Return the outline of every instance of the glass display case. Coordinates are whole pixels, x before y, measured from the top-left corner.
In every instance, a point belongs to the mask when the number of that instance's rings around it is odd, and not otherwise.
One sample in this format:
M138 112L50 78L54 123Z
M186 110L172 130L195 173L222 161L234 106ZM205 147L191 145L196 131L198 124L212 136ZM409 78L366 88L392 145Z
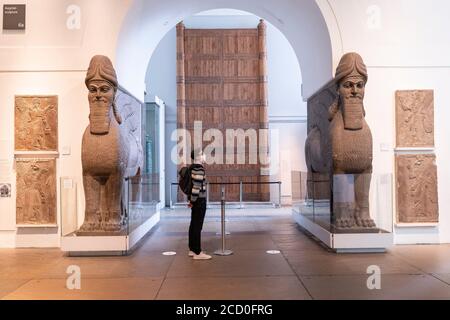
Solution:
M330 248L338 252L365 252L384 251L393 245L393 178L391 174L362 174L358 175L346 174L330 176L325 174L314 174L303 172L292 172L293 192L293 213L295 219L301 227L324 243Z
M149 174L135 177L126 180L128 195L126 223L127 229L127 233L131 234L155 215L158 211L158 205L160 202L160 191L159 174Z
M159 192L160 188L159 174L143 175L125 179L123 187L123 196L124 202L121 219L121 230L114 232L103 231L79 232L84 220L84 197L81 179L70 177L61 178L60 188L61 198L61 222L62 250L72 256L91 255L128 255L138 243L160 220L160 213L159 208L160 196Z
M142 134L141 138L142 142L144 157L144 165L140 173L150 178L151 177L152 183L159 181L159 191L152 189L159 194L159 209L165 208L165 154L164 150L165 146L165 102L156 96L152 96L146 98L147 102L143 105L142 116L142 126L141 130Z

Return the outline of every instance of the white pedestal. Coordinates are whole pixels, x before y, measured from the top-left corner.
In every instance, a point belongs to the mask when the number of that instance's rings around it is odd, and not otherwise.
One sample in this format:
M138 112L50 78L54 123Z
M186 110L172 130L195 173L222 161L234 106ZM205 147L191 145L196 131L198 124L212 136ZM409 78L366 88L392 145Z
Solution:
M363 253L386 252L387 249L393 246L394 241L394 237L392 233L364 233L342 234L335 234L315 223L310 219L294 210L293 213L294 218L299 225L318 239L328 247L338 253Z
M139 242L143 238L160 222L160 212L158 212L135 230L130 235L112 236L77 236L73 234L62 238L61 243L61 250L69 254L69 256L100 256L125 255L131 251Z

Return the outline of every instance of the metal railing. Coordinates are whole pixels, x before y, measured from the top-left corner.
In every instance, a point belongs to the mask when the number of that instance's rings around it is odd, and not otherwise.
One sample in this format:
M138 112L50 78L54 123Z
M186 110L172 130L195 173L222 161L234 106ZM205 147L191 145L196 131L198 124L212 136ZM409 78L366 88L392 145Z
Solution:
M213 205L219 206L221 202L210 202L210 186L217 185L221 190L224 186L235 185L239 185L239 202L226 202L232 205L238 205L238 209L244 209L248 205L270 205L278 208L282 208L282 190L281 192L282 183L281 181L273 182L247 182L239 181L241 182L219 183L211 183L207 182L206 186L207 190L207 205L209 209ZM270 202L259 202L253 201L254 202L244 201L244 185L278 185L278 203ZM170 208L173 209L176 207L183 207L187 206L185 202L173 202L173 187L176 186L177 188L176 196L178 193L178 183L172 183L170 187L169 193L170 201Z

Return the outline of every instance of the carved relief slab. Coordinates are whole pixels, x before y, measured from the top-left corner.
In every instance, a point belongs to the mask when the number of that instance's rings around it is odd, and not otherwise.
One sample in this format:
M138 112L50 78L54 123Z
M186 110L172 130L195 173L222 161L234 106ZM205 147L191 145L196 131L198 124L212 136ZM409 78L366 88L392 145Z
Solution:
M58 96L16 96L15 101L15 147L16 151L57 151L58 147Z
M396 155L397 186L397 219L398 223L439 223L437 179L437 172L436 159L435 155L429 154L424 154L420 155Z
M16 203L17 225L40 225L57 224L56 193L56 160L50 159L16 159L17 181L17 196Z
M409 91L396 91L396 116L397 138L397 147L401 148L422 147L434 147L434 94L433 90L413 90Z

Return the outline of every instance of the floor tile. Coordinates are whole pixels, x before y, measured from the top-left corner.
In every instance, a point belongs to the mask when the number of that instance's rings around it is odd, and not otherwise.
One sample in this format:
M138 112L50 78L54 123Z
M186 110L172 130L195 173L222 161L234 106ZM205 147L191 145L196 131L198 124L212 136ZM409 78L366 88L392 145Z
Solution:
M15 280L13 279L9 279L7 280L0 280L0 299L5 296L16 290L29 281L31 280L29 279L19 279Z
M165 300L167 299L184 300L309 300L310 296L296 277L254 277L248 278L244 277L218 278L196 278L168 279L164 282L157 299Z
M272 240L274 241L280 250L285 251L309 251L307 252L315 251L319 251L323 252L326 248L318 242L304 235L298 234L288 234L286 235L271 235Z
M50 279L34 280L29 282L4 298L6 300L117 300L121 299L126 300L154 300L164 278L130 278L126 279L82 279L81 284L81 290L68 290L66 284L66 279Z
M231 235L227 235L225 239L227 249L230 249L234 251L248 251L248 250L265 252L268 250L274 250L278 249L277 244L271 239L270 234L252 233L243 232L239 233L232 233ZM202 233L202 249L211 253L222 247L222 239L220 234ZM188 250L188 237L186 236L180 240L177 250L173 250L183 254Z
M383 274L422 274L420 270L412 266L400 258L390 254L337 254L329 252L325 251L297 252L299 251L285 251L284 253L289 263L298 275L366 275L368 267L375 265L380 267Z
M397 246L392 249L392 253L397 256L400 257L409 263L421 269L424 273L450 274L450 245L424 245L422 246Z
M39 279L44 279L67 278L67 269L71 266L76 266L80 267L83 278L114 278L137 277L163 277L167 272L175 257L167 256L163 256L161 252L152 252L138 251L130 256L124 257L114 257L92 258L85 257L75 258L66 258L58 262L54 267L50 268L44 273L39 276Z
M381 277L381 290L369 290L367 284L368 276L310 276L300 277L303 283L315 300L396 300L400 299L405 300L442 299L450 299L450 287L442 282L428 275L386 275Z
M215 277L250 276L267 276L294 275L292 270L282 255L269 255L264 252L256 251L239 251L231 256L224 257L214 256L212 261L195 261L186 256L182 255L177 256L168 273L168 277L206 277L210 276Z

